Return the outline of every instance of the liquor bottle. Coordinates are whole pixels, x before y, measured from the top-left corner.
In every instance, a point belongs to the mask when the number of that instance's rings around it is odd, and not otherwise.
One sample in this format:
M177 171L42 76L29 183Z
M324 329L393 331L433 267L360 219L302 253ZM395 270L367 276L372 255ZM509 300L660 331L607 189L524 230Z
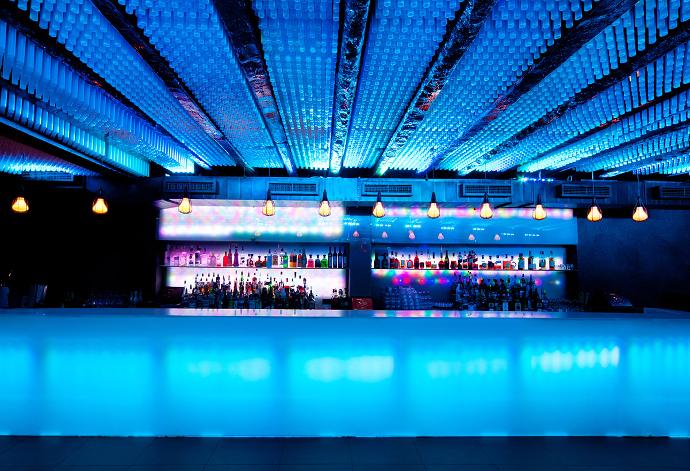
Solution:
M315 268L314 259L312 258L312 254L310 254L309 257L307 264L307 268L311 268L311 269Z
M555 261L555 259L551 250L549 260L548 262L549 270L555 270L556 266Z
M239 255L237 246L236 245L233 259L232 266L235 267L239 267Z
M381 268L383 269L387 269L391 266L389 264L389 260L387 250L382 257L381 264Z
M539 265L539 270L545 270L546 268L547 261L544 255L544 252L542 251L540 252Z
M287 253L283 250L281 250L281 254L282 264L283 268L289 268L289 258Z
M420 268L420 264L418 254L418 253L416 250L413 263L413 267L414 269L418 269Z
M521 253L519 254L518 263L518 270L525 270L525 259L523 253Z
M327 262L328 268L334 268L333 263L333 254L331 251L331 247L329 246L327 257Z
M187 265L193 266L194 264L194 251L192 247L190 247L190 249L188 253L188 258Z
M455 253L452 253L452 257L450 260L450 269L453 270L457 270L458 268L458 260Z
M276 267L277 268L281 266L281 265L280 255L277 249L276 251L273 255L272 260L272 267Z
M194 253L194 265L201 265L201 251L199 246L197 246L197 248L195 252Z
M425 269L431 269L432 265L431 256L430 258L430 253L427 249L426 259L425 257L424 265Z
M325 253L321 260L321 268L328 268L328 261L327 256Z
M504 258L502 264L502 269L505 270L510 270L510 266L511 260L509 259L507 253Z
M265 260L265 267L268 268L272 268L273 266L273 257L271 251L271 249L270 248L267 256Z
M373 267L375 269L380 269L381 267L381 257L375 253L374 252L374 256Z
M408 259L406 263L406 268L411 269L414 267L414 262L410 254L409 256L408 254Z
M489 256L489 258L486 264L486 268L490 270L494 269L494 263L492 259L492 256Z
M534 262L534 258L530 250L528 253L528 262L527 267L528 265L528 270L535 270L536 268L536 266Z
M437 269L438 269L438 265L435 259L435 252L433 252L432 255L431 268L432 270Z
M299 251L298 250L296 262L296 267L301 268L302 266L303 257L301 252Z
M347 254L345 249L343 249L342 260L342 268L345 269L347 268L348 264L348 259Z
M488 268L488 263L485 259L485 256L483 255L482 254L481 261L480 269L485 270Z
M208 266L212 267L216 267L216 257L214 253L211 253L209 257L208 258Z

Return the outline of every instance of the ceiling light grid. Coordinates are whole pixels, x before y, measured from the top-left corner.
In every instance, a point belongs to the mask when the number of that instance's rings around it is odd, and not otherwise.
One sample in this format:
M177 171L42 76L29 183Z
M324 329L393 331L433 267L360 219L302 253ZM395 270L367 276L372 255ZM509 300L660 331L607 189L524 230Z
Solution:
M684 153L683 155L679 155L659 162L655 162L640 168L634 172L641 175L648 175L656 173L666 175L676 175L690 173L690 154Z
M407 107L444 36L448 21L452 19L462 3L455 0L440 0L432 3L413 0L377 1L371 24L359 79L358 91L353 109L353 116L344 163L345 168L371 168L392 137Z
M119 0L126 6L127 11L135 14L140 28L189 88L224 134L252 167L279 168L283 165L251 94L238 64L218 13L210 0Z
M45 103L47 109L52 107L90 133L103 139L108 134L112 142L128 152L137 154L159 164L172 173L193 172L194 164L189 152L176 144L168 137L163 135L103 90L90 84L79 74L61 60L51 56L42 48L6 22L0 20L0 40L3 46L0 50L0 72L3 80L9 82Z
M629 166L638 162L643 162L650 158L661 157L665 154L684 151L690 146L690 126L686 125L672 131L656 135L645 140L606 152L576 164L577 170L584 172L589 172L603 170L614 170L620 167Z
M29 146L25 145L4 137L0 137L0 172L12 174L21 174L29 172L52 172L67 173L71 175L88 176L95 175L95 172L90 171L79 166L68 162Z
M481 157L559 106L565 103L586 87L608 75L621 64L645 49L656 38L652 33L666 33L678 26L679 22L690 19L690 0L669 0L664 7L657 8L657 0L641 0L635 4L634 14L628 11L569 58L565 62L464 144L446 156L439 168L467 173L483 163ZM663 11L668 14L656 14Z
M329 168L335 74L338 47L339 5L337 1L325 0L286 0L278 2L271 0L255 0L253 7L259 19L265 58L292 153L298 168L324 170Z
M592 7L592 1L566 0L499 0L471 46L456 66L443 90L431 104L423 120L402 149L391 158L384 158L379 168L384 171L389 168L420 171L427 169L440 150L444 149L470 128L474 122L493 107L497 99L562 35L562 24L568 29Z
M674 61L677 51L681 50L684 57L686 53L690 65L690 46L682 45L674 51L642 69L588 102L572 110L535 133L528 144L531 148L523 145L515 152L516 156L480 168L488 171L507 169L519 163L525 156L517 151L538 151L537 142L545 149L553 148L580 134L594 129L619 117L623 113L639 108L681 86L690 83L690 67L684 67L683 61ZM557 149L523 165L520 170L526 172L557 169L638 138L650 132L688 120L689 96L687 90L665 100L626 117L598 132L571 144Z
M21 96L17 95L14 91L0 85L0 115L18 124L56 141L60 142L73 149L122 169L137 176L149 176L149 161L118 149L114 146L108 145L106 141L92 134L70 120L66 119L61 113L46 109Z
M234 159L219 147L198 125L175 98L160 79L136 51L105 18L90 0L76 2L68 0L31 1L30 17L68 50L104 79L194 153L199 164L205 167L209 164L216 165L235 165ZM28 0L17 0L17 6L22 10L29 9Z

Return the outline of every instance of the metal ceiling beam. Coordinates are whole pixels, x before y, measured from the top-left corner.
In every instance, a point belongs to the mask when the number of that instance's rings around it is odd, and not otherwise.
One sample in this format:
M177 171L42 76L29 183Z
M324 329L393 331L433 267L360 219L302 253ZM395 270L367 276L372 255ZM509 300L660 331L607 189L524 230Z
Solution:
M139 54L163 82L180 104L198 125L236 162L243 166L249 172L254 173L253 169L239 152L223 134L218 126L203 108L170 65L151 44L148 39L137 26L136 17L127 13L124 7L116 1L106 0L91 0L103 15L122 36ZM204 156L193 152L199 159L205 162Z
M600 0L592 5L592 9L588 12L583 13L583 18L570 28L562 27L563 34L560 39L541 56L534 63L517 81L495 100L491 108L478 118L466 132L433 159L430 168L432 168L446 156L459 148L471 139L502 112L517 101L582 47L600 33L616 19L622 15L633 6L636 0Z
M496 0L466 0L456 14L455 18L448 23L445 37L434 57L417 90L407 107L406 111L397 127L395 132L374 166L375 173L380 174L381 165L385 160L394 159L423 119L430 106L446 84L453 70L472 43L484 22L491 12Z
M331 137L329 171L333 174L337 174L341 169L349 134L353 109L358 86L359 73L366 44L366 39L376 0L345 0L341 5L341 23L333 106L333 120Z
M657 37L656 45L650 45L642 52L633 57L606 76L580 91L569 100L511 138L491 151L488 155L494 155L511 148L543 126L561 117L569 110L585 103L598 94L634 73L637 69L641 68L665 55L682 44L690 41L690 21L680 22L677 27L663 38ZM666 95L661 99L667 99L670 95ZM643 108L637 108L636 112Z
M284 166L289 175L295 175L297 167L289 145L288 140L270 79L261 41L261 35L258 22L252 7L250 0L215 0L215 6L220 16L238 62L258 110L280 156Z

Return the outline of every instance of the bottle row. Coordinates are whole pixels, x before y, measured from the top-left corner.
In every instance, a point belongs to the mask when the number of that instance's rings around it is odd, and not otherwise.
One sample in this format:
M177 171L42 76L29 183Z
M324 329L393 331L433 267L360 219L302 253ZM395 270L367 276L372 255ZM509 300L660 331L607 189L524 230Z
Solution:
M307 252L307 248L294 248L288 249L277 247L273 249L269 248L264 254L257 254L257 252L266 250L261 247L254 247L251 252L235 244L234 251L232 245L226 250L217 247L209 248L197 246L175 246L169 247L165 254L165 266L173 266L208 267L212 268L233 267L280 269L298 268L313 269L342 269L348 267L348 256L343 247L328 247L328 253L324 247ZM324 252L314 254L316 250Z
M473 251L449 254L447 249L444 255L442 250L436 257L436 252L423 252L415 251L414 256L410 253L406 255L395 252L375 253L372 268L378 269L453 270L502 270L506 271L521 270L548 270L565 269L569 266L557 262L552 250L548 256L541 250L538 255L533 254L531 250L527 251L527 257L521 252L516 255L479 255Z
M183 307L238 308L279 308L314 309L320 300L314 295L313 290L306 277L298 276L296 272L291 276L283 277L281 272L281 277L261 276L256 273L246 275L242 272L239 277L233 279L214 273L209 273L205 275L196 275L193 281L184 281L184 286L182 303ZM332 289L331 304L341 299L347 298L347 289Z

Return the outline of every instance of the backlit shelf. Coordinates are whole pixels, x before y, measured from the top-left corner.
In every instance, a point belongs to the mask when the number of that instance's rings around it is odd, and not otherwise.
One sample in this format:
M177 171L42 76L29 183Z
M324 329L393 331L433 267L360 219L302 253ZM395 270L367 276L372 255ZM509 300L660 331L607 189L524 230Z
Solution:
M441 273L446 274L459 272L480 273L512 274L531 274L554 273L561 273L574 272L577 270L565 270L561 269L551 270L508 270L486 269L475 269L471 270L465 269L419 269L409 268L401 269L379 268L372 268L371 270L378 273L383 272L410 273Z
M334 270L345 270L348 268L310 268L282 267L270 268L266 267L226 266L216 266L194 265L161 265L162 268L174 268L197 269L201 269L218 270L222 269L257 270L279 271L292 270L307 270L311 271Z

